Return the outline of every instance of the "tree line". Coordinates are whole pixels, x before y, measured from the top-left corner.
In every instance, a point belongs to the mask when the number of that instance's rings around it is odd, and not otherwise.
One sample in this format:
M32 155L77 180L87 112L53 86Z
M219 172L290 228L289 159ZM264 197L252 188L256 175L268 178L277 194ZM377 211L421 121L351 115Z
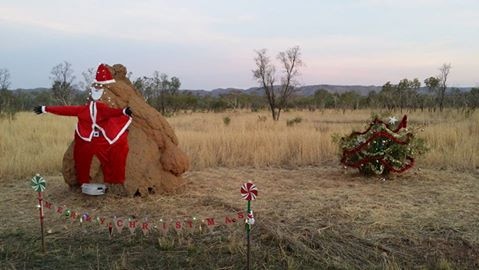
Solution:
M297 94L299 69L303 64L299 47L294 47L284 52L280 52L277 57L280 63L281 77L276 78L276 68L264 49L256 51L255 63L256 67L252 72L262 91L263 95L249 94L239 90L234 90L218 96L208 95L201 95L193 91L180 91L181 83L180 78L156 71L150 76L141 76L131 80L132 73L127 74L134 86L144 97L145 101L164 115L169 116L181 111L219 112L228 110L245 109L253 111L269 110L273 120L278 120L282 111L293 109L316 111L314 110L333 109L341 111L369 108L397 111L425 110L434 111L442 111L446 108L457 108L469 113L479 107L479 87L474 88L466 92L456 88L447 88L447 79L451 69L451 64L444 64L439 69L439 75L423 79L424 87L418 78L410 79L405 78L396 83L386 82L378 92L372 91L366 95L362 95L355 91L350 91L342 93L332 93L324 89L317 89L312 96L302 96ZM82 73L82 77L77 83L71 64L65 61L52 68L50 77L51 87L40 91L10 90L10 72L6 69L0 69L0 117L14 119L16 111L29 111L36 105L75 104L84 104L88 98L91 85L94 79L95 70L91 68Z

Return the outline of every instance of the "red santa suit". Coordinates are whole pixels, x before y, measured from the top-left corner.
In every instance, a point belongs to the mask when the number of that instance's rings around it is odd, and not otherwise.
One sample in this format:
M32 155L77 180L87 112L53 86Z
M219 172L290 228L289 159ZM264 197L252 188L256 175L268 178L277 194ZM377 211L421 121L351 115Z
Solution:
M123 184L125 180L125 176L126 158L128 153L127 128L133 119L125 113L125 109L119 109L111 108L104 104L98 101L92 101L87 104L80 106L43 106L42 111L59 115L68 116L77 116L78 120L75 135L74 156L77 181L81 184L90 182L89 172L93 156L97 156L101 164L105 183L119 184Z

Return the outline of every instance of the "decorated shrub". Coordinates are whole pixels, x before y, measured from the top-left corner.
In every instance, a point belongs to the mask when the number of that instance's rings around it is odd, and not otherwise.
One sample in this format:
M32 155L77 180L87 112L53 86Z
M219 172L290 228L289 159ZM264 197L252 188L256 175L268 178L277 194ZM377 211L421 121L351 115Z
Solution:
M392 172L401 173L413 167L415 162L415 157L424 153L427 151L424 140L420 138L415 137L414 130L407 128L407 117L405 114L400 122L394 117L390 117L387 123L374 116L372 121L364 132L353 132L348 136L335 139L339 146L342 154L340 162L346 166L356 168L362 173L366 175L386 175Z

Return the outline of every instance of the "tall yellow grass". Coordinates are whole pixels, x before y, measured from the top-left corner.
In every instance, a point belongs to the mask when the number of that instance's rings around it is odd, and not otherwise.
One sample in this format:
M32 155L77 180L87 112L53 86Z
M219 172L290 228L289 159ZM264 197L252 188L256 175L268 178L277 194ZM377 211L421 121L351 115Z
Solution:
M246 111L222 113L201 113L181 114L168 119L180 141L180 146L190 157L193 170L219 166L229 167L250 166L258 168L268 166L318 166L324 163L338 162L338 149L331 139L333 134L345 135L354 130L363 130L371 115L371 111L366 110L343 113L339 111L326 110L321 112L292 111L283 113L280 121L272 121L268 112L255 113ZM17 114L17 121L0 120L0 178L29 176L37 172L45 174L59 173L61 169L61 161L64 153L72 139L76 120L72 118L47 115L39 116L26 112ZM479 112L466 117L462 113L451 110L442 113L418 112L408 113L410 124L425 129L417 135L425 138L432 150L418 161L418 165L435 168L466 170L475 170L479 165L478 151L479 147ZM291 126L286 126L286 120L300 117L302 121ZM226 116L232 120L226 126L223 120ZM262 121L259 117L265 117L267 121ZM399 117L399 113L394 114Z
M33 113L27 113L25 112L16 114L16 120L10 121L4 119L0 120L0 178L30 176L36 173L47 174L59 173L61 170L61 166L63 155L68 146L73 139L76 119L72 118L47 115L38 116Z

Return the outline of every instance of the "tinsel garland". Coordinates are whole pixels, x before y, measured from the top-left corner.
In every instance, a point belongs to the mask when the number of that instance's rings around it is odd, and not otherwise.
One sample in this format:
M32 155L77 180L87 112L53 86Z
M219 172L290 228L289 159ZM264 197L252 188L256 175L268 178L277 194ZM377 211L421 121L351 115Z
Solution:
M411 168L414 164L414 159L412 155L414 152L409 146L414 136L413 133L407 130L407 116L405 115L396 127L392 129L384 122L377 118L372 121L366 131L362 132L352 132L349 136L341 138L340 145L342 152L341 163L347 166L359 169L362 173L369 174L373 173L379 175L391 172L401 173Z

